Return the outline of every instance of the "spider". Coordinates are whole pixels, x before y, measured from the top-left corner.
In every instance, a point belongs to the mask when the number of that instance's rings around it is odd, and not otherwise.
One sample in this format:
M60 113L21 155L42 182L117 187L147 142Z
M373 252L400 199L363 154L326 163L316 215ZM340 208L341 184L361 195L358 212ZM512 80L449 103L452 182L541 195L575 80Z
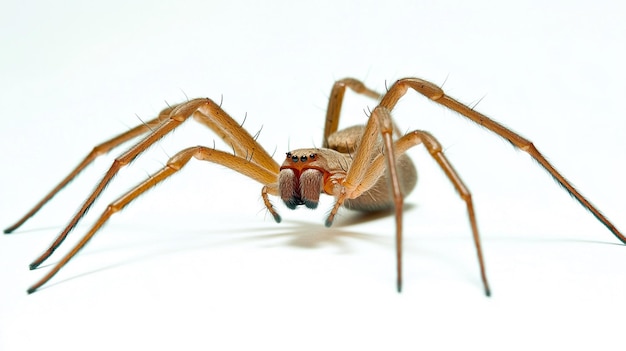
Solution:
M530 155L573 197L613 233L621 242L626 243L626 237L597 209L570 184L542 155L530 141L482 114L446 95L439 86L418 78L406 78L398 80L382 95L370 89L357 79L348 78L337 81L332 88L327 110L322 147L288 151L280 166L257 141L217 104L208 98L198 98L164 109L157 117L96 146L78 166L14 225L6 229L4 233L11 233L23 224L96 158L125 142L144 135L144 138L114 160L111 166L78 211L46 251L30 264L30 269L35 269L51 256L81 219L118 171L153 144L191 117L212 130L234 151L227 152L208 147L198 146L187 148L174 155L163 168L110 204L86 234L44 277L29 288L28 293L34 292L47 282L80 251L111 216L139 196L184 167L191 158L223 165L263 184L261 195L265 206L277 223L282 220L268 196L279 196L290 210L303 206L315 209L321 193L334 196L335 202L325 222L326 227L331 226L340 206L365 212L393 209L395 214L396 284L399 293L402 288L402 232L403 199L413 188L417 181L415 166L404 152L422 143L447 176L466 205L485 295L491 294L487 279L475 213L470 192L444 154L440 143L429 132L418 130L402 134L392 120L391 110L410 88L491 131ZM346 88L380 101L371 112L366 125L352 127L338 131L339 116Z

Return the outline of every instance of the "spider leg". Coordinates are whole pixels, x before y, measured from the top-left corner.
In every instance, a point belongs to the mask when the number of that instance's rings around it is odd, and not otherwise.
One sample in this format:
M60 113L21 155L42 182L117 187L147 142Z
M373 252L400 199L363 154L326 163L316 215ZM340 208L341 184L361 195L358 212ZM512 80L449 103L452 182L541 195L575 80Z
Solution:
M461 115L486 128L505 139L518 148L527 153L532 157L574 198L585 208L589 211L615 235L621 242L626 244L626 237L594 206L581 194L577 191L574 187L538 150L533 143L506 127L450 97L446 95L442 89L434 84L424 80L416 78L407 78L396 81L381 101L380 105L392 110L397 102L406 92L410 88L438 103L461 114Z
M406 78L397 81L382 98L379 105L372 113L352 165L347 175L335 204L326 221L326 225L330 226L339 208L347 198L355 198L371 187L373 182L379 177L382 171L382 160L370 160L375 152L376 138L380 129L389 170L395 207L396 221L397 286L400 292L402 281L402 210L403 201L396 173L394 147L400 147L407 138L400 138L397 145L393 145L392 138L394 128L390 113L398 101L410 88L438 103L451 109L500 136L535 159L563 188L602 223L622 242L626 244L626 237L597 209L584 197L555 169L530 141L509 129L450 97L446 96L441 88L427 81L416 78ZM451 181L467 205L486 295L490 295L490 290L487 282L476 221L470 193L440 150L441 148L434 138L426 133L420 132L407 137L416 139L409 141L407 145L423 142Z
M410 148L422 143L444 172L455 188L457 192L466 205L474 242L478 258L481 277L486 296L490 296L491 294L486 274L486 269L484 261L478 227L471 194L467 187L446 157L440 143L429 133L424 131L416 130L407 134L395 142L393 146L393 151L396 156L403 154ZM386 114L390 113L384 108L380 108ZM391 148L386 149L391 151ZM382 155L377 158L382 158Z
M262 198L265 205L267 209L273 217L277 223L280 223L282 219L273 206L270 201L268 195L280 196L277 182L265 185L262 189Z
M393 136L394 128L389 111L385 108L375 108L367 123L352 163L342 184L341 191L336 197L336 201L326 221L326 226L331 226L335 216L346 199L355 199L373 186L373 185L384 172L383 159L379 154L375 157L378 152L377 146L381 134L383 139L385 157L390 174L391 190L393 194L396 223L396 247L397 269L397 288L399 293L402 288L402 223L403 197L401 192L397 174L393 149Z
M42 278L28 289L28 293L32 293L38 289L49 280L79 252L90 240L95 234L109 219L113 214L121 210L127 205L139 196L146 192L159 183L168 178L181 169L187 164L192 157L203 161L207 161L223 165L255 180L267 186L274 183L278 177L278 173L274 170L268 169L254 163L249 162L249 160L221 151L200 146L185 149L173 156L163 168L107 206L105 210L92 227L72 249Z
M167 108L160 113L158 117L146 122L131 129L126 132L119 135L96 146L92 150L71 172L28 212L14 224L4 230L6 234L11 233L22 225L33 216L60 191L91 163L98 157L107 153L116 147L127 141L131 140L142 135L155 128L165 120L170 113L172 108Z
M256 142L252 136L247 132L214 102L209 99L202 98L192 100L177 106L171 111L169 118L164 121L156 128L149 133L146 137L123 154L114 160L111 166L99 183L64 229L45 252L30 264L30 269L34 269L50 257L71 231L120 169L128 164L140 154L161 138L173 130L193 114L202 115L204 120L212 118L214 122L213 127L217 128L218 135L222 135L219 130L227 135L227 140L239 145L239 150L249 150L250 157L249 162L258 162L266 168L278 172L279 166L271 158L267 152Z
M402 268L403 198L398 178L395 160L413 146L424 144L431 155L444 171L461 197L465 201L467 208L480 268L481 277L486 295L490 297L490 290L487 278L476 218L470 192L443 153L441 146L431 134L423 131L414 131L405 135L394 142L393 138L394 128L390 111L385 107L379 106L372 112L353 162L343 183L343 188L327 220L327 224L332 221L339 208L347 198L355 198L360 196L374 185L385 170L385 165L388 170L391 188L393 194L396 225L397 288L400 293L402 286ZM379 131L383 138L384 154L376 154L376 142Z
M154 130L162 123L169 118L173 110L183 104L179 104L167 108L160 112L158 116L96 146L92 150L70 173L30 210L14 224L4 230L6 234L12 233L32 217L59 192L77 176L98 157L107 153L124 143ZM227 128L221 126L209 117L200 111L195 111L193 114L194 119L213 130L217 135L236 150L236 154L241 156L248 152L241 143L241 138L234 137L232 133L232 124ZM271 164L266 158L261 162L268 166Z
M235 155L241 157L246 158L253 162L266 168L278 171L279 166L266 151L263 147L258 144L255 137L253 137L238 123L217 105L213 105L208 111L201 109L196 110L193 114L193 118L197 121L213 130L217 135L235 150Z
M344 78L334 83L331 92L328 104L324 132L324 136L322 144L322 147L328 148L328 144L327 137L338 130L339 118L343 100L345 93L347 87L357 93L362 94L377 100L381 98L381 94L368 88L361 82L352 78Z

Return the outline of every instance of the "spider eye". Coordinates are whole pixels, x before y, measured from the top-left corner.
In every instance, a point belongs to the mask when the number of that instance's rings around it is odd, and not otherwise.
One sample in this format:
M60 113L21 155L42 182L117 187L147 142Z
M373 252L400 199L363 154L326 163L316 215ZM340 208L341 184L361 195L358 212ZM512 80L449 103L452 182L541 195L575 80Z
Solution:
M299 158L297 158L299 157L294 155L292 156L291 157L291 158L293 162L297 162Z
M307 160L307 156L303 156L305 155L301 156L300 160L303 162L306 162Z
M312 153L314 154L310 154L309 158L314 159L316 156L316 154Z
M292 156L291 152L287 152L286 155L287 158L291 158Z

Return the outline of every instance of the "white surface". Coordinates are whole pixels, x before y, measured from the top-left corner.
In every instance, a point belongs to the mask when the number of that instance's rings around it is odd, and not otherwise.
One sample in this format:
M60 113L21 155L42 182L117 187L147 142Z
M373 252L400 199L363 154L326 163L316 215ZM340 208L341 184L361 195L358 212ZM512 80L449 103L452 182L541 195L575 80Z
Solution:
M332 202L326 198L318 211L290 211L275 201L285 221L276 225L263 209L259 184L221 168L196 162L115 217L78 256L41 291L29 296L24 291L62 257L58 254L39 270L29 271L26 265L50 243L113 159L101 158L16 234L0 236L0 350L170 350L175 349L368 350L437 349L514 350L623 350L623 325L626 312L626 249L526 156L490 134L422 98L409 93L394 113L401 128L429 130L441 140L449 157L473 193L494 297L484 298L463 203L421 147L411 152L419 166L420 182L407 201L404 293L394 292L393 219L388 217L359 222L346 210L332 229L323 228L323 219ZM154 115L165 105L200 95L223 100L223 107L253 132L264 126L259 139L279 160L288 149L320 144L327 97L333 80L353 75L379 90L402 76L418 76L443 85L450 95L468 103L527 137L622 230L626 230L623 174L626 122L622 101L626 91L624 7L614 1L544 3L508 5L485 2L352 2L318 1L296 6L287 1L260 2L187 3L106 1L100 4L5 1L0 17L1 65L1 226L8 227L71 169L97 143ZM190 122L122 172L59 251L64 253L111 200L153 171L184 146L213 144L214 136ZM348 94L342 126L364 122L364 109L373 102Z

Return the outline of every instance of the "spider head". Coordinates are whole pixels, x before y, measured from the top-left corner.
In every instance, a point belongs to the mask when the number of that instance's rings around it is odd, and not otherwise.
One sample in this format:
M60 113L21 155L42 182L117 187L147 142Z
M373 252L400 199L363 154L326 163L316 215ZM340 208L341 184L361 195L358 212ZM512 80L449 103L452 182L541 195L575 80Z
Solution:
M304 205L308 208L315 209L318 204L320 194L323 190L324 180L324 170L321 166L318 154L308 149L290 151L286 154L286 158L280 169L279 180L279 191L281 198L288 208L293 209L300 205Z

